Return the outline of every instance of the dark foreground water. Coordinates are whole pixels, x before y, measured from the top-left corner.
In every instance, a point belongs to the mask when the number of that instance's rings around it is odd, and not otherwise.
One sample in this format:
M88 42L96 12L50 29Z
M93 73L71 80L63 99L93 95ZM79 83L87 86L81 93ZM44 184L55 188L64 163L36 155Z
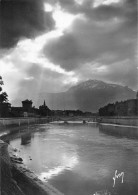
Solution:
M46 125L37 126L39 132L32 133L31 138L31 142L25 145L21 145L21 138L11 141L11 145L20 150L19 154L24 159L24 163L39 176L40 179L51 184L66 195L99 195L101 190L101 194L112 195L138 195L138 140L121 137L117 137L105 134L98 130L100 129L93 124L70 124L66 125L50 124ZM117 177L119 173L121 177Z

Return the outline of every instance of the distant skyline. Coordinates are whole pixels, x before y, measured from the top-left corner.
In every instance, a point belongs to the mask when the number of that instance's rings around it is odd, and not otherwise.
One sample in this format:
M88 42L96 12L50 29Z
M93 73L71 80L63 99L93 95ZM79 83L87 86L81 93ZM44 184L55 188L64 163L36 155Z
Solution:
M115 83L128 86L134 90L138 90L138 76L137 53L137 0L38 0L0 0L0 10L1 14L0 21L0 74L3 78L5 84L3 88L9 94L9 100L13 100L17 98L22 99L26 98L30 99L34 98L36 102L41 92L58 92L65 91L70 87L80 82L90 79L96 79L111 83Z

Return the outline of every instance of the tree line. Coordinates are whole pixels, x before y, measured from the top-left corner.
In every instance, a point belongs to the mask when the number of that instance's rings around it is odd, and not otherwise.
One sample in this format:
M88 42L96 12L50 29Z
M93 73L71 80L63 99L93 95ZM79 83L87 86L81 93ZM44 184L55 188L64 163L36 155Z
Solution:
M8 101L8 96L6 92L3 92L2 85L4 85L4 83L2 79L2 76L0 76L0 103L7 103Z

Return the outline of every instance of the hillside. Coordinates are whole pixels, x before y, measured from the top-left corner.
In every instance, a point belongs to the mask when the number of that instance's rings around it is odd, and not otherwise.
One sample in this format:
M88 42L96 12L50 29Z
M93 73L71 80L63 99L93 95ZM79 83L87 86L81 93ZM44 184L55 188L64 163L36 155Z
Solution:
M128 99L132 99L136 97L136 92L126 86L121 86L121 85L105 83L106 82L95 80L88 80L70 88L68 91L60 93L41 93L39 96L39 102L38 100L39 105L42 104L43 100L45 99L48 106L52 109L79 109L83 111L89 111L94 112L98 111L99 108L109 103Z

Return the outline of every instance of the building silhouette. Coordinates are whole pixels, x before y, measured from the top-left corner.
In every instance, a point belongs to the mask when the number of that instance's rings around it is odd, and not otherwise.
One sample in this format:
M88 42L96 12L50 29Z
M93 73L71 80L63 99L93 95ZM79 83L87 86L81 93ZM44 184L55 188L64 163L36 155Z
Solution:
M51 111L48 107L45 102L45 99L43 105L39 106L39 114L42 116L50 116L51 115Z
M22 106L23 110L27 112L31 111L33 102L31 101L33 100L29 100L27 99L23 101L22 102Z
M5 103L0 103L0 117L9 117L10 115L11 109L11 105L12 104L8 103L3 102Z
M124 101L118 102L111 104L109 104L99 109L99 115L102 116L138 116L138 93L137 91L136 98L137 99L131 99Z

